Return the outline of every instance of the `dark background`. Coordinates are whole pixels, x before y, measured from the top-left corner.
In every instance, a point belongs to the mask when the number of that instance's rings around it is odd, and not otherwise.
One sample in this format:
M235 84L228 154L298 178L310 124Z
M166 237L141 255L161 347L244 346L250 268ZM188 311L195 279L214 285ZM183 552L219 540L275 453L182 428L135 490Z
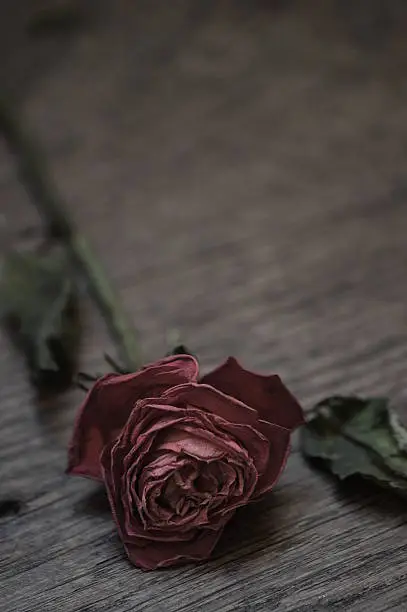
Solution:
M0 11L1 84L18 104L44 147L54 176L69 209L105 265L137 327L147 360L165 353L168 330L178 329L184 342L199 356L205 370L232 353L253 370L279 372L307 409L318 399L332 393L387 394L402 415L406 411L407 297L407 166L407 7L402 1L254 1L105 1L58 3L77 10L75 24L45 28L34 24L40 3L16 1ZM295 444L288 468L275 493L258 507L243 511L225 537L214 560L205 566L145 574L127 564L108 514L102 514L92 484L64 476L66 445L82 392L74 390L56 402L37 403L21 359L2 335L0 339L0 487L3 496L23 499L21 515L0 519L0 593L3 611L198 611L404 610L406 598L406 514L402 504L374 492L345 491L304 463ZM18 249L40 234L40 220L15 175L13 163L0 142L0 243ZM103 370L103 351L111 347L106 331L91 305L87 304L83 365L88 371Z

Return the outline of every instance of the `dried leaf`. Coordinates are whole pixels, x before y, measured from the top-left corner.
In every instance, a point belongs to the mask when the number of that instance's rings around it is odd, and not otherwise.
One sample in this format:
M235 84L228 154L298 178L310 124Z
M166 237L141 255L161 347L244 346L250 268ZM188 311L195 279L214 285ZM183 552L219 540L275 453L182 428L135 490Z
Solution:
M407 496L407 431L398 418L388 407L388 400L383 398L362 399L355 397L346 397L334 396L326 399L318 403L301 432L301 443L302 451L306 457L322 461L325 467L341 479L358 476L372 480L383 487L390 488L400 495Z
M25 353L34 383L38 386L64 386L71 382L75 366L80 334L79 316L76 290L67 259L64 255L58 252L46 255L28 254L10 254L3 264L0 286L0 316L7 324L17 344Z

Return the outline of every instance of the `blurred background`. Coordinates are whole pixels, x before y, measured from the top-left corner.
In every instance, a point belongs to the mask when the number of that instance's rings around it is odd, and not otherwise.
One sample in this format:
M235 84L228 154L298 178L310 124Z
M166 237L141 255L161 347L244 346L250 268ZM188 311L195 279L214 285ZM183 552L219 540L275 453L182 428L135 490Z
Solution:
M236 354L250 367L279 371L306 402L332 391L383 392L399 397L405 393L406 309L407 82L406 3L397 0L251 1L137 1L17 0L1 10L0 30L2 87L21 109L45 151L53 175L70 212L104 263L138 329L146 359L163 355L167 331L175 329L208 368L228 354ZM3 243L15 249L42 229L39 219L16 175L13 160L0 142L1 235ZM103 326L91 309L87 321L84 360L89 370L100 369L101 348L109 345ZM2 377L17 368L8 351L2 351Z

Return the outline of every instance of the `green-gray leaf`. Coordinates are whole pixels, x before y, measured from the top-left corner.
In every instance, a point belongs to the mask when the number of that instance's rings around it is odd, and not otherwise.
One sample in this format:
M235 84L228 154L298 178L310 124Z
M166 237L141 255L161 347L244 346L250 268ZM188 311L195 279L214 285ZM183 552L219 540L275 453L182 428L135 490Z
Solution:
M301 443L302 451L306 457L321 460L330 471L341 479L353 476L360 476L374 481L382 486L390 488L401 495L407 496L407 430L388 406L388 400L381 398L362 399L355 397L345 397L335 396L326 399L317 404L301 432Z
M25 353L32 376L33 382L39 386L48 385L65 385L71 382L79 342L80 330L76 289L70 273L68 262L64 254L59 252L46 255L12 253L3 263L0 287L0 315L13 333L13 337Z

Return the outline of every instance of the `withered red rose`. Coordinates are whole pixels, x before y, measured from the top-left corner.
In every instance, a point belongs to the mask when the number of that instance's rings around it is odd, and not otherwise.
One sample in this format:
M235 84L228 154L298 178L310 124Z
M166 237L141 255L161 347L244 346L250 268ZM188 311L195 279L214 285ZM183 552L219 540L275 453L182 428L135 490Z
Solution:
M191 355L177 355L158 361L133 374L124 375L110 374L98 380L89 393L78 414L69 451L69 472L103 481L106 487L114 519L128 556L134 564L144 569L152 569L188 561L205 559L210 555L225 526L237 509L267 492L274 486L283 469L289 449L290 432L303 421L302 409L277 375L263 376L244 370L233 357L215 370L200 379L198 364Z

